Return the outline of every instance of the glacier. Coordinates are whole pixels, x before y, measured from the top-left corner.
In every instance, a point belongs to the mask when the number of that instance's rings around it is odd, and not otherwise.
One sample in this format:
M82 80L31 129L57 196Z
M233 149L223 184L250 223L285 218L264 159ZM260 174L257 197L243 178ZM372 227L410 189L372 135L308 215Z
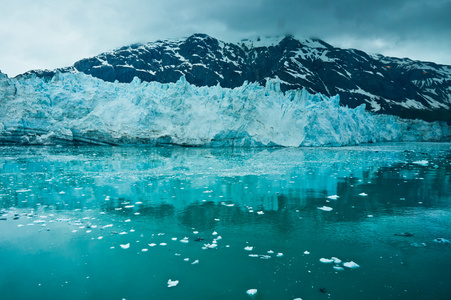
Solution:
M216 147L258 147L341 146L380 142L401 141L441 141L450 139L451 131L446 123L404 119L388 115L376 115L365 111L365 104L353 109L341 106L339 96L329 97L320 94L310 95L305 89L281 92L279 80L268 80L266 86L245 82L242 86L231 89L219 86L199 87L189 84L183 76L175 83L143 82L136 77L131 83L106 82L82 73L57 73L51 78L38 78L34 75L20 78L11 78L0 72L0 144L82 144L133 145L142 144L154 146L174 145Z

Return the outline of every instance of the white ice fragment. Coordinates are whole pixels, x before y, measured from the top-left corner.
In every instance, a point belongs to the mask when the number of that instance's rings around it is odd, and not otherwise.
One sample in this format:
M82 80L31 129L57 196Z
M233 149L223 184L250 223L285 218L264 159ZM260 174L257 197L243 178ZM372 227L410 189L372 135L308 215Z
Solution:
M339 264L343 261L341 260L340 259L336 257L333 257L331 258L335 264Z
M428 166L429 162L426 160L421 160L419 161L415 161L411 163L416 164L423 166Z
M356 263L352 261L348 262L343 263L343 266L349 268L353 269L354 268L359 268L360 266Z
M255 295L257 293L257 289L248 289L246 293L251 296Z
M252 251L253 249L253 247L251 246L247 246L243 249L247 251Z
M448 240L444 238L437 238L433 240L434 242L442 244L450 244L451 242Z
M332 211L333 209L333 208L326 206L321 206L323 207L318 207L318 209L325 211Z
M322 258L321 257L320 262L325 263L331 263L335 261L332 259Z
M169 279L167 283L168 284L168 288L177 286L179 283L179 281L178 280L174 280L174 281L170 279Z
M335 195L331 195L326 197L329 199L332 200L336 200L341 196Z
M130 247L130 243L126 243L128 244L120 244L120 247L123 249L128 249Z

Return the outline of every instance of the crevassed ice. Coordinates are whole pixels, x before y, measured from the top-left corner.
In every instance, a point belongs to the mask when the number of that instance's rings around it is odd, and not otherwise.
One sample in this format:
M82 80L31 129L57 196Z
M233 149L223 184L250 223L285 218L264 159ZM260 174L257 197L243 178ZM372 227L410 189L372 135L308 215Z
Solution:
M320 94L310 95L305 89L281 92L279 80L270 80L264 88L255 83L244 83L241 87L230 89L218 87L197 87L188 83L183 77L175 83L141 82L137 77L130 83L109 83L82 73L58 73L51 79L39 79L34 76L20 79L11 79L0 73L0 143L52 144L57 143L134 144L142 143L152 145L172 144L198 146L339 146L373 142L398 141L436 141L450 136L450 131L445 123L432 123L416 120L405 120L392 116L371 114L365 111L364 105L351 109L339 105L339 96L329 98Z

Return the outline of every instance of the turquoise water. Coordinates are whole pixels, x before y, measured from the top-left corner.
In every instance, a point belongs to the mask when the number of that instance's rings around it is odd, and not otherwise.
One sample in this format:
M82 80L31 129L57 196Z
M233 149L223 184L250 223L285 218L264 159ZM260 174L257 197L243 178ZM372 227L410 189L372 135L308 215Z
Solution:
M438 238L451 239L451 144L402 143L338 148L252 149L74 147L0 147L0 299L353 299L451 299L451 244L434 242ZM179 281L175 287L168 287L168 279ZM347 268L344 263L354 262L359 267ZM257 289L255 296L246 294L249 289ZM328 262L333 257L342 261Z

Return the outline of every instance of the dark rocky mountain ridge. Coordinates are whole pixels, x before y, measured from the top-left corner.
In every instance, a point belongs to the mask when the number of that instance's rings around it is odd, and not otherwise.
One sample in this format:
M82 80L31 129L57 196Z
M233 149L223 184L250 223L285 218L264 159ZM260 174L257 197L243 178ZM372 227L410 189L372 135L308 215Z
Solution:
M54 70L34 70L18 76L22 77L34 74L39 77L51 77L57 72L82 72L107 81L131 82L135 76L144 81L156 81L164 83L177 81L181 76L185 76L187 81L198 86L207 86L218 85L228 88L240 86L246 81L259 83L264 85L269 78L279 78L283 92L292 89L305 88L312 93L321 93L328 96L340 95L340 103L353 108L365 102L367 110L379 113L396 115L404 118L421 119L428 121L444 121L451 122L451 66L378 55L370 55L360 50L336 48L318 39L310 39L298 40L291 36L267 39L244 40L236 44L223 42L204 34L195 34L185 39L157 41L145 44L134 44L78 61L71 67Z

